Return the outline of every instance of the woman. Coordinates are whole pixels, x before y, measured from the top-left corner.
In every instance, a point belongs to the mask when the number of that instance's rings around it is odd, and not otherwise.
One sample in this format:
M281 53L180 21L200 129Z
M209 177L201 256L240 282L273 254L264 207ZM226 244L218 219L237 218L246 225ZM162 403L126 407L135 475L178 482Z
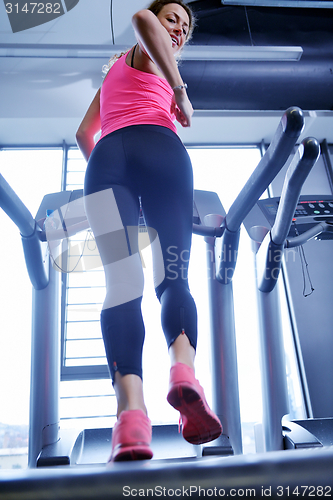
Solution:
M134 14L132 21L138 43L112 65L77 131L77 142L88 163L84 188L86 212L99 249L106 277L106 296L101 315L101 326L107 357L118 405L117 421L113 429L111 461L151 458L151 426L144 400L142 385L142 350L145 334L141 311L143 287L143 274L138 245L138 221L141 206L152 244L155 290L161 305L162 326L168 346L171 361L170 384L167 399L181 413L183 437L191 443L198 444L215 439L221 434L221 423L207 405L203 391L194 375L194 362L197 339L197 321L195 304L188 287L187 270L192 231L193 189L192 168L187 152L179 138L174 123L175 119L184 127L190 127L193 111L175 59L191 35L193 28L193 16L187 5L180 0L155 0L149 8ZM101 129L102 133L99 142L94 146L94 136Z

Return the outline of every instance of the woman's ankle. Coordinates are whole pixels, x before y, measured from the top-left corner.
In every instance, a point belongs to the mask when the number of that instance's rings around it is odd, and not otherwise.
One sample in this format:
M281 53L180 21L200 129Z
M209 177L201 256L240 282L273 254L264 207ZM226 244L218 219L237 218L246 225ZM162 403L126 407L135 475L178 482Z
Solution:
M119 418L120 414L124 411L140 410L147 416L148 416L147 409L144 405L135 405L137 404L129 405L131 404L124 406L118 406L117 413L117 418Z
M188 366L194 370L195 349L193 347L190 343L188 337L184 334L180 334L176 339L170 347L169 351L171 366L173 366L177 363L182 363Z
M117 418L122 411L136 410L141 409L147 416L147 409L144 400L143 390L142 379L136 375L129 374L122 376L117 371L115 379L114 387L117 400Z

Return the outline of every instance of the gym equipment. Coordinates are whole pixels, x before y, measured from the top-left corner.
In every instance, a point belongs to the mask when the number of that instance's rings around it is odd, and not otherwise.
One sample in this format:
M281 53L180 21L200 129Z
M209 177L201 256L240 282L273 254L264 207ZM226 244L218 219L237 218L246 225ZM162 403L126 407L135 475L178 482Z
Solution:
M194 222L193 231L206 237L208 261L213 344L213 407L222 422L225 434L212 445L203 448L203 454L241 454L242 450L237 371L232 286L232 278L235 266L241 223L287 160L303 128L304 121L302 111L296 107L287 109L282 118L269 148L226 215L216 195L195 192ZM63 463L66 458L58 456L59 448L73 449L73 444L65 445L59 435L59 412L58 407L59 393L60 341L58 322L58 300L59 274L51 264L48 254L49 247L56 258L57 244L64 238L88 226L85 217L81 191L54 193L43 198L35 220L5 180L1 177L0 192L1 206L18 226L21 232L29 275L34 288L33 299L32 365L29 463L31 467L43 464L43 458L46 452L46 463L50 465L50 447L57 448L54 452L54 464ZM46 230L35 222L45 218L46 210L52 210L58 214L58 228ZM220 245L215 245L220 239Z
M303 116L300 108L289 108L283 116L275 135L268 149L249 179L226 214L222 206L218 212L215 207L210 207L207 199L212 197L211 193L202 194L199 201L197 193L195 199L199 215L203 225L223 228L222 238L205 236L206 245L209 291L210 314L212 329L212 345L214 410L221 420L225 432L229 438L235 453L241 453L240 416L238 393L238 387L233 296L232 281L237 258L240 230L241 224L287 160L303 128ZM205 234L195 227L195 233Z
M257 293L260 325L261 367L263 394L263 404L264 450L270 451L288 448L306 448L333 445L333 419L312 419L282 423L282 418L289 413L286 371L279 297L277 282L282 266L285 249L292 248L302 245L315 237L319 239L333 239L333 196L300 196L302 186L307 176L319 157L320 147L315 139L308 138L301 144L288 169L280 198L271 198L259 201L249 214L244 224L253 242L257 279ZM303 380L303 392L307 393L306 380ZM296 157L301 158L296 166Z
M0 471L1 500L25 500L30 497L36 500L48 500L52 498L64 500L110 500L122 500L125 496L148 497L154 498L161 497L199 498L208 497L262 498L267 497L274 499L289 497L331 497L333 485L333 452L332 447L318 450L295 450L249 455L240 455L227 458L217 457L204 457L200 459L164 460L153 460L148 462L115 463L109 469L94 467L54 467L46 469L19 471Z
M188 487L193 486L192 496L196 497L204 484L218 488L258 488L262 496L275 488L275 494L279 494L283 488L291 488L303 484L309 488L332 488L332 481L327 475L333 464L333 450L320 450L320 455L310 455L307 451L300 453L242 456L233 311L232 282L238 245L240 226L267 187L286 162L303 128L303 114L298 108L290 108L283 116L271 145L227 214L215 193L195 191L194 222L193 231L205 237L209 269L213 349L214 409L222 420L225 434L216 442L203 448L201 457L197 459L197 452L188 449L181 452L183 458L169 458L142 463L113 464L110 470L101 472L89 468L85 456L96 458L94 465L101 464L99 447L110 442L110 430L85 430L78 436L59 434L58 400L60 341L57 314L58 279L59 275L50 263L44 230L36 222L3 178L0 178L0 204L21 230L28 270L34 289L32 351L32 371L29 467L57 465L84 465L83 469L59 468L22 472L3 479L1 492L18 495L32 491L35 499L48 497L48 489L73 498L82 498L82 487L86 488L85 494L99 498L124 498L124 484L134 488L154 488L159 483L167 488ZM56 210L74 200L77 210L83 195L74 191L45 196L40 209L44 216L46 209ZM71 222L54 230L54 240L50 230L47 241L57 241L60 232L65 237L88 226L79 209ZM162 429L154 428L157 444L161 435L170 437L168 426ZM294 473L290 477L291 464ZM226 458L228 454L239 455Z

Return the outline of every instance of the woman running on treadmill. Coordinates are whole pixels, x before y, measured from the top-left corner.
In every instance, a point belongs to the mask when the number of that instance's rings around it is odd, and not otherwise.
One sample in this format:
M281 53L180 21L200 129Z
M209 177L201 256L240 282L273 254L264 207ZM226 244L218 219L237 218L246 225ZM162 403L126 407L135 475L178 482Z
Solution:
M142 351L145 333L141 310L143 287L143 273L138 242L138 228L140 208L143 212L152 247L155 291L161 305L161 320L171 360L169 391L167 397L170 404L180 412L183 437L191 443L198 444L216 439L222 431L220 421L208 406L202 388L194 375L194 361L197 343L197 318L196 307L188 286L187 271L192 234L193 189L192 168L186 149L177 134L175 119L184 127L190 127L193 109L177 66L176 58L193 31L194 20L190 8L180 0L155 0L149 7L136 13L131 19L138 43L113 63L80 125L76 135L78 146L88 161L84 189L86 213L102 259L106 281L106 295L101 314L101 327L109 367L118 404L117 421L113 429L110 461L148 459L152 457L151 442L151 423L147 415L142 383ZM95 146L93 137L100 129L101 137Z

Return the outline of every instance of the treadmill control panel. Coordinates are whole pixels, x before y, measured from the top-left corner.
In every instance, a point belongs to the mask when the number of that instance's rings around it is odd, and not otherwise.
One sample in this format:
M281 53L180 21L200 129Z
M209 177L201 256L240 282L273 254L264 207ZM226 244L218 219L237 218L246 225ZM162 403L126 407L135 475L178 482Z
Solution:
M320 222L324 221L333 223L333 196L310 196L302 195L300 198L295 210L293 222L288 236L294 236L298 233L301 234ZM258 205L265 216L271 227L273 227L279 205L280 197L258 200ZM325 233L319 236L320 239L332 238L332 234Z

